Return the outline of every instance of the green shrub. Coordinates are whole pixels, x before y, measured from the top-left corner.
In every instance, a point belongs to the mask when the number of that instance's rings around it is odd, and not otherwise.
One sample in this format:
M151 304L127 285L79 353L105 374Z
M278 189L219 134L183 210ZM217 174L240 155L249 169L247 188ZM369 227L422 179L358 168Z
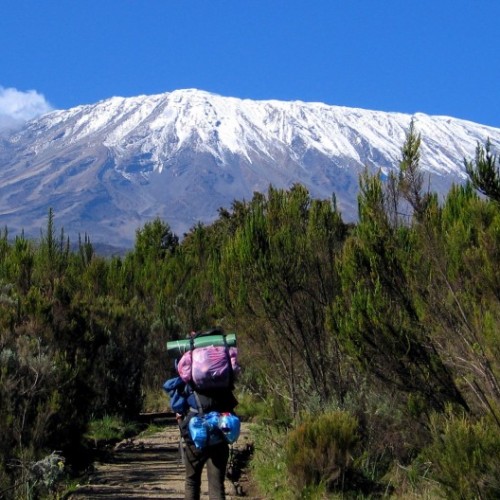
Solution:
M430 463L431 467L430 472L431 478L439 483L446 497L451 499L474 498L489 499L500 498L500 430L497 423L485 417L474 423L464 416L456 416L448 412L445 416L435 416L432 420L432 428L433 442L422 452L422 458Z
M144 391L143 404L143 408L142 408L144 412L165 412L169 411L169 399L163 390L156 388L145 388Z
M238 415L245 420L256 422L273 422L279 424L288 425L291 419L283 401L279 396L267 396L267 398L258 397L247 391L243 391L237 394L238 403L237 410Z
M103 418L96 420L92 420L89 424L87 433L85 434L85 438L94 442L96 446L100 443L118 441L127 437L130 437L138 432L138 425L132 422L125 422L121 417L115 416L104 416Z
M252 457L251 464L252 477L261 493L267 498L271 498L274 500L287 500L292 497L288 480L285 459L285 448L286 434L285 429L270 425L251 425L251 433L254 443L254 453Z
M289 434L286 446L286 462L289 475L299 492L321 485L328 490L341 487L346 473L352 462L352 452L359 439L357 419L347 412L336 411L314 416L309 416Z
M415 419L409 417L404 403L401 398L380 389L377 385L372 385L366 379L351 389L347 394L341 409L350 413L358 419L361 451L356 457L354 467L365 479L382 485L386 482L385 477L393 468L396 463L405 466L411 463L416 455L429 440L427 429Z

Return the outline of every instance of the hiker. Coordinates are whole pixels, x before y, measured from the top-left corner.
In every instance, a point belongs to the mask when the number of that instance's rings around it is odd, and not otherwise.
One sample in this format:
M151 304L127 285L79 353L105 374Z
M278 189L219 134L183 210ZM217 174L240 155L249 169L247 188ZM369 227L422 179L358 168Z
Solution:
M185 500L199 500L201 491L201 478L205 464L207 469L209 496L211 500L225 500L225 491L224 484L229 456L229 445L239 436L239 419L232 414L238 403L233 393L235 376L239 370L236 358L236 347L228 347L224 333L217 329L191 335L191 347L175 365L180 376L167 381L164 386L170 397L170 404L175 413L184 445L183 450L185 470ZM219 335L223 340L223 345L194 349L194 342L202 337L209 338L218 340ZM232 427L233 419L236 419L237 429ZM206 381L202 380L206 373L210 373ZM237 435L230 435L237 430Z

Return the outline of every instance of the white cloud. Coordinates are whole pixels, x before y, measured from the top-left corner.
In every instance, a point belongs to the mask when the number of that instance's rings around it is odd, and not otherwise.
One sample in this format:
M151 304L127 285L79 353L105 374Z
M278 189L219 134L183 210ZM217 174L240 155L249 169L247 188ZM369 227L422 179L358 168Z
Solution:
M13 129L18 127L27 121L48 112L52 110L52 106L48 103L43 95L34 90L30 90L25 92L12 88L5 88L0 85L0 130Z

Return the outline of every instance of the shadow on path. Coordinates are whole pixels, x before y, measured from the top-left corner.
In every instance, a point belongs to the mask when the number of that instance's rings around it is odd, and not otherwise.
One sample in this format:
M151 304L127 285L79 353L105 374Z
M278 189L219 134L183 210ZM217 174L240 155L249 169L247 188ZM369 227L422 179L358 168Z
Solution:
M88 484L79 486L73 492L66 496L66 500L103 499L121 500L130 499L173 499L182 500L184 496L184 467L181 462L179 450L179 432L176 424L168 421L164 430L148 436L143 436L121 442L109 456L100 463L95 464L95 470L90 476ZM246 490L249 485L246 471L252 452L252 446L248 439L248 431L243 424L241 437L233 447L232 460L228 469L228 478L226 482L226 493L228 499L244 498L258 500L256 496L247 496ZM202 484L202 499L208 499L207 481L205 472Z

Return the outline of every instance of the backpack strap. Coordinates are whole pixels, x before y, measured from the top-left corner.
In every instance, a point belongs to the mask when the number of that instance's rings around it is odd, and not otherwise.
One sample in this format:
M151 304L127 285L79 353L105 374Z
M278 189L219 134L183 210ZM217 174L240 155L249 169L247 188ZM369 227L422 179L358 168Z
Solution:
M190 347L191 355L190 374L190 379L189 383L192 387L194 392L193 375L193 360L192 356L194 348L195 348L194 343L194 339L196 335L192 335L190 338Z
M227 335L223 334L223 338L226 357L228 365L229 373L229 387L231 390L234 386L234 371L232 367L231 356L230 358L229 350L229 346L227 342L226 336Z
M202 405L198 394L196 390L193 390L193 393L196 401L198 413L202 418L204 415L204 413Z

